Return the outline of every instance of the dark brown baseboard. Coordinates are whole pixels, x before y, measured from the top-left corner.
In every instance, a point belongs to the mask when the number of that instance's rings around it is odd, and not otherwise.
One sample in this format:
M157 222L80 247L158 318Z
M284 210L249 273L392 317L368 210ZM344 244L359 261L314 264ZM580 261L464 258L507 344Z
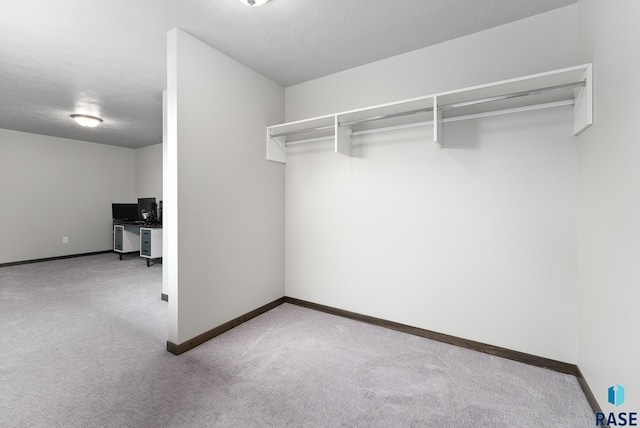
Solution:
M169 298L167 294L163 293L161 293L161 298L163 301L167 301L167 303Z
M73 258L102 254L110 253L114 252L111 250L102 251L85 253L69 255L52 257L47 258L35 259L20 261L4 263L0 264L0 267L4 267L35 263Z
M578 374L576 377L592 409L594 413L601 413L602 409L596 399L587 382L579 368L578 369Z
M285 302L285 296L251 311L195 337L178 345L167 340L167 350L175 355L179 355L237 326L251 319L280 305Z

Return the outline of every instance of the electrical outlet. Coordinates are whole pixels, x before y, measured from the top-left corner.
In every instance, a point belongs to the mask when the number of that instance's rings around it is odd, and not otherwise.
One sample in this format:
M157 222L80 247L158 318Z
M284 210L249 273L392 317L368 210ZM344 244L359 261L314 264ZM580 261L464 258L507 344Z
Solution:
M69 242L69 238L65 236L65 237L62 238L62 240L63 244L67 244Z

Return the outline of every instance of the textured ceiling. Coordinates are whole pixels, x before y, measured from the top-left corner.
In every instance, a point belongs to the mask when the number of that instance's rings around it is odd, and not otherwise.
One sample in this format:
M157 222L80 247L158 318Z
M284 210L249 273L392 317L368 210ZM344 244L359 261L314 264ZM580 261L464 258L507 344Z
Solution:
M575 0L273 0L259 8L251 8L233 0L0 0L0 128L129 147L140 147L161 142L161 93L166 87L166 32L178 27L286 87L329 74L438 43L574 3ZM81 128L69 118L73 112L103 117L104 121L98 128Z

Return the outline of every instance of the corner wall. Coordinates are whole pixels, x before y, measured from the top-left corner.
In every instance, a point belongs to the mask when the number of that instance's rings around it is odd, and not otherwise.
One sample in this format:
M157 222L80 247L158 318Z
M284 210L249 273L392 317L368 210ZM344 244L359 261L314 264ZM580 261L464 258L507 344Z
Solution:
M164 188L165 206L165 229L168 233L168 259L164 272L169 281L169 341L178 345L250 311L284 296L284 166L265 161L265 130L267 125L283 122L284 92L283 88L179 29L174 29L168 33L167 148L167 165Z
M637 342L640 328L640 269L640 147L637 128L640 81L637 75L640 65L637 45L640 35L637 19L640 14L640 2L633 0L606 2L595 0L579 0L581 60L593 63L594 89L594 124L579 137L578 281L579 291L579 343L578 364L605 413L615 411L640 412L640 347ZM607 403L607 389L618 382L626 388L626 404L618 409Z
M431 129L422 128L354 137L354 155L350 158L333 153L331 142L288 147L286 174L286 296L300 299L570 363L577 362L576 240L577 174L576 138L572 134L572 108L561 108L447 124L444 128L444 149L438 150L431 142ZM575 65L577 61L577 6L571 6L285 89L287 121L295 120Z
M109 250L113 249L112 234L111 203L135 201L135 155L132 149L48 136L0 129L0 222L3 232L0 241L0 263L5 263ZM62 236L69 237L69 242L63 245Z

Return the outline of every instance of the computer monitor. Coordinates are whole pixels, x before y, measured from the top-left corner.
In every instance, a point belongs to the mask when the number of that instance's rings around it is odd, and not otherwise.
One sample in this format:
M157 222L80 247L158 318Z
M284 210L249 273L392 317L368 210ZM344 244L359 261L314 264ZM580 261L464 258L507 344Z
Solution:
M138 218L138 204L134 203L112 203L112 218L117 220L128 221L136 221Z
M157 214L156 202L156 198L138 198L137 211L138 209L138 219L149 222L155 222Z

